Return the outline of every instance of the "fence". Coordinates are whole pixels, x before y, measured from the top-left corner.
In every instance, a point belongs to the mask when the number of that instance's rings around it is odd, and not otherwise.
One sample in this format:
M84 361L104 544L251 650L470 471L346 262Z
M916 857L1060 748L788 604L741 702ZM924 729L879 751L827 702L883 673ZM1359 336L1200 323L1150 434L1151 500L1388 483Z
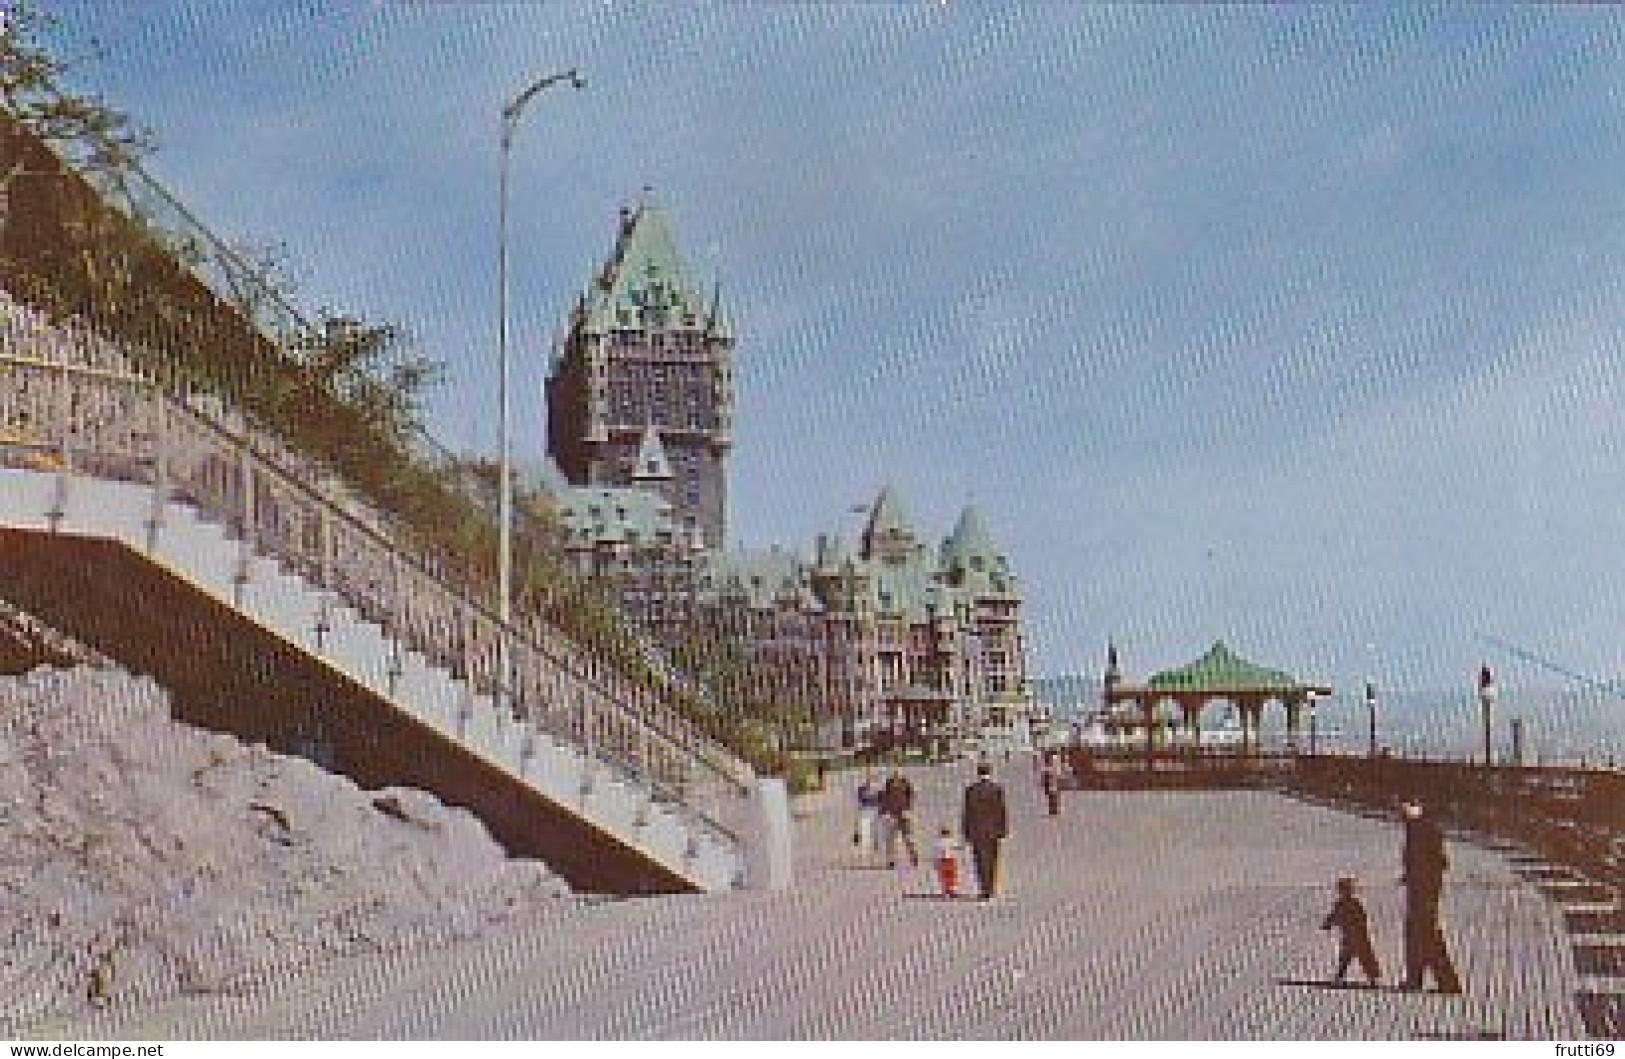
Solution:
M1299 759L1291 773L1290 786L1302 792L1377 808L1392 808L1400 798L1417 798L1449 822L1521 842L1559 861L1576 866L1594 878L1625 889L1625 772L1573 767L1501 765L1491 768L1469 762L1375 756L1321 755Z
M395 652L391 672L398 672L401 651L411 651L467 683L469 699L481 694L540 730L575 744L604 765L645 785L714 833L736 839L724 817L747 791L750 769L675 710L655 674L641 681L612 668L570 637L531 615L505 625L431 556L414 553L398 542L387 515L370 507L309 461L205 394L169 391L137 373L119 347L78 326L57 327L0 296L0 464L132 482L152 488L152 532L161 527L165 503L181 503L226 528L242 543L244 572L252 556L267 557L386 630Z

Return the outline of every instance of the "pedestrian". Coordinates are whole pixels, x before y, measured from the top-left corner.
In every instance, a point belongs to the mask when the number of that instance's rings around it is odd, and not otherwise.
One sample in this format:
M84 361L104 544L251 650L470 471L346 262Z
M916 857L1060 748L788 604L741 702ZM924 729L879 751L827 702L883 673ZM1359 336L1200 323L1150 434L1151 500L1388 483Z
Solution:
M897 867L896 847L900 839L907 852L912 866L919 866L918 849L913 838L910 814L914 801L914 791L911 782L894 767L889 773L880 793L878 815L888 867Z
M1353 877L1343 877L1336 880L1337 899L1322 924L1322 930L1339 930L1338 964L1332 981L1342 983L1351 964L1357 959L1369 985L1375 986L1380 978L1380 969L1370 937L1367 911L1356 894L1357 883Z
M1442 830L1416 800L1402 803L1401 812L1405 830L1402 882L1406 889L1404 936L1406 974L1400 987L1406 990L1421 990L1427 974L1431 973L1441 994L1459 994L1463 987L1448 953L1439 918L1439 907L1447 861Z
M1040 770L1040 786L1046 802L1048 816L1059 817L1060 809L1061 766L1058 755L1046 755Z
M1008 835L1008 821L1004 791L991 775L991 766L984 762L977 766L977 779L965 789L960 830L970 847L978 881L980 899L987 900L996 894L1001 841Z
M877 830L881 791L872 769L865 768L856 791L857 808L853 839L861 856L867 860L878 852L879 847Z
M932 857L942 895L947 898L955 898L957 894L958 861L960 853L960 845L949 826L942 826L933 848Z

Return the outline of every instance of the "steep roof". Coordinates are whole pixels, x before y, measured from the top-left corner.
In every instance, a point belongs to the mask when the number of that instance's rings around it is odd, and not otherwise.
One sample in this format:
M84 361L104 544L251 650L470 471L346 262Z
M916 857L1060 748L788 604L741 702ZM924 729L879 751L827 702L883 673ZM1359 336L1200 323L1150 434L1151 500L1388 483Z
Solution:
M658 432L654 425L650 423L645 429L641 439L632 476L633 482L663 482L672 480L674 475Z
M985 517L977 506L969 505L962 512L944 547L943 557L945 565L951 566L955 560L968 562L973 558L982 558L990 568L994 561L1002 561L1002 555L992 539L987 526Z
M571 487L559 499L559 516L568 534L571 545L576 547L605 543L654 542L662 533L675 537L678 528L671 504L657 494L640 489L621 487Z
M714 286L709 297L693 282L686 269L663 211L647 198L636 207L623 210L614 249L578 308L588 331L604 332L614 328L657 322L666 327L699 329L720 338L730 338L729 326L721 308L719 290Z
M907 513L898 495L891 485L883 487L872 508L862 539L864 557L873 557L876 542L883 538L913 539L915 535Z
M808 584L805 564L797 553L776 548L711 553L707 558L708 574L723 594L742 600L754 609L766 610L792 601L804 609L816 609L817 601Z
M1265 667L1237 655L1223 641L1217 641L1204 655L1184 666L1158 673L1146 681L1146 688L1170 691L1233 691L1292 692L1329 690L1303 682L1283 671Z

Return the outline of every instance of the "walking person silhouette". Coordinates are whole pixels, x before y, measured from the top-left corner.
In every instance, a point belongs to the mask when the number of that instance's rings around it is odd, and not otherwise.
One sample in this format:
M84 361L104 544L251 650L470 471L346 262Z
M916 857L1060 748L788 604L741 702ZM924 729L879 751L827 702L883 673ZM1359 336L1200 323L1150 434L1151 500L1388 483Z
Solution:
M997 891L1000 845L1008 833L1008 818L1004 790L992 777L990 765L982 763L977 766L977 779L965 789L960 831L971 848L982 901L991 899Z

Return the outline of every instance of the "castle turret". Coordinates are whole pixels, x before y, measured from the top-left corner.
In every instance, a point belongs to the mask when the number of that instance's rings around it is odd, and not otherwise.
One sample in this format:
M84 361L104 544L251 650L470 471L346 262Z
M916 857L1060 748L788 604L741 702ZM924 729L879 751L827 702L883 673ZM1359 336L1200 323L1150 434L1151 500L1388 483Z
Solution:
M547 382L548 450L572 485L608 487L650 484L644 458L649 453L651 432L665 462L660 491L670 499L681 524L698 530L708 548L720 547L725 540L726 458L731 446L733 337L715 287L707 294L690 281L665 218L656 206L647 201L621 213L614 248L571 314L569 332Z

